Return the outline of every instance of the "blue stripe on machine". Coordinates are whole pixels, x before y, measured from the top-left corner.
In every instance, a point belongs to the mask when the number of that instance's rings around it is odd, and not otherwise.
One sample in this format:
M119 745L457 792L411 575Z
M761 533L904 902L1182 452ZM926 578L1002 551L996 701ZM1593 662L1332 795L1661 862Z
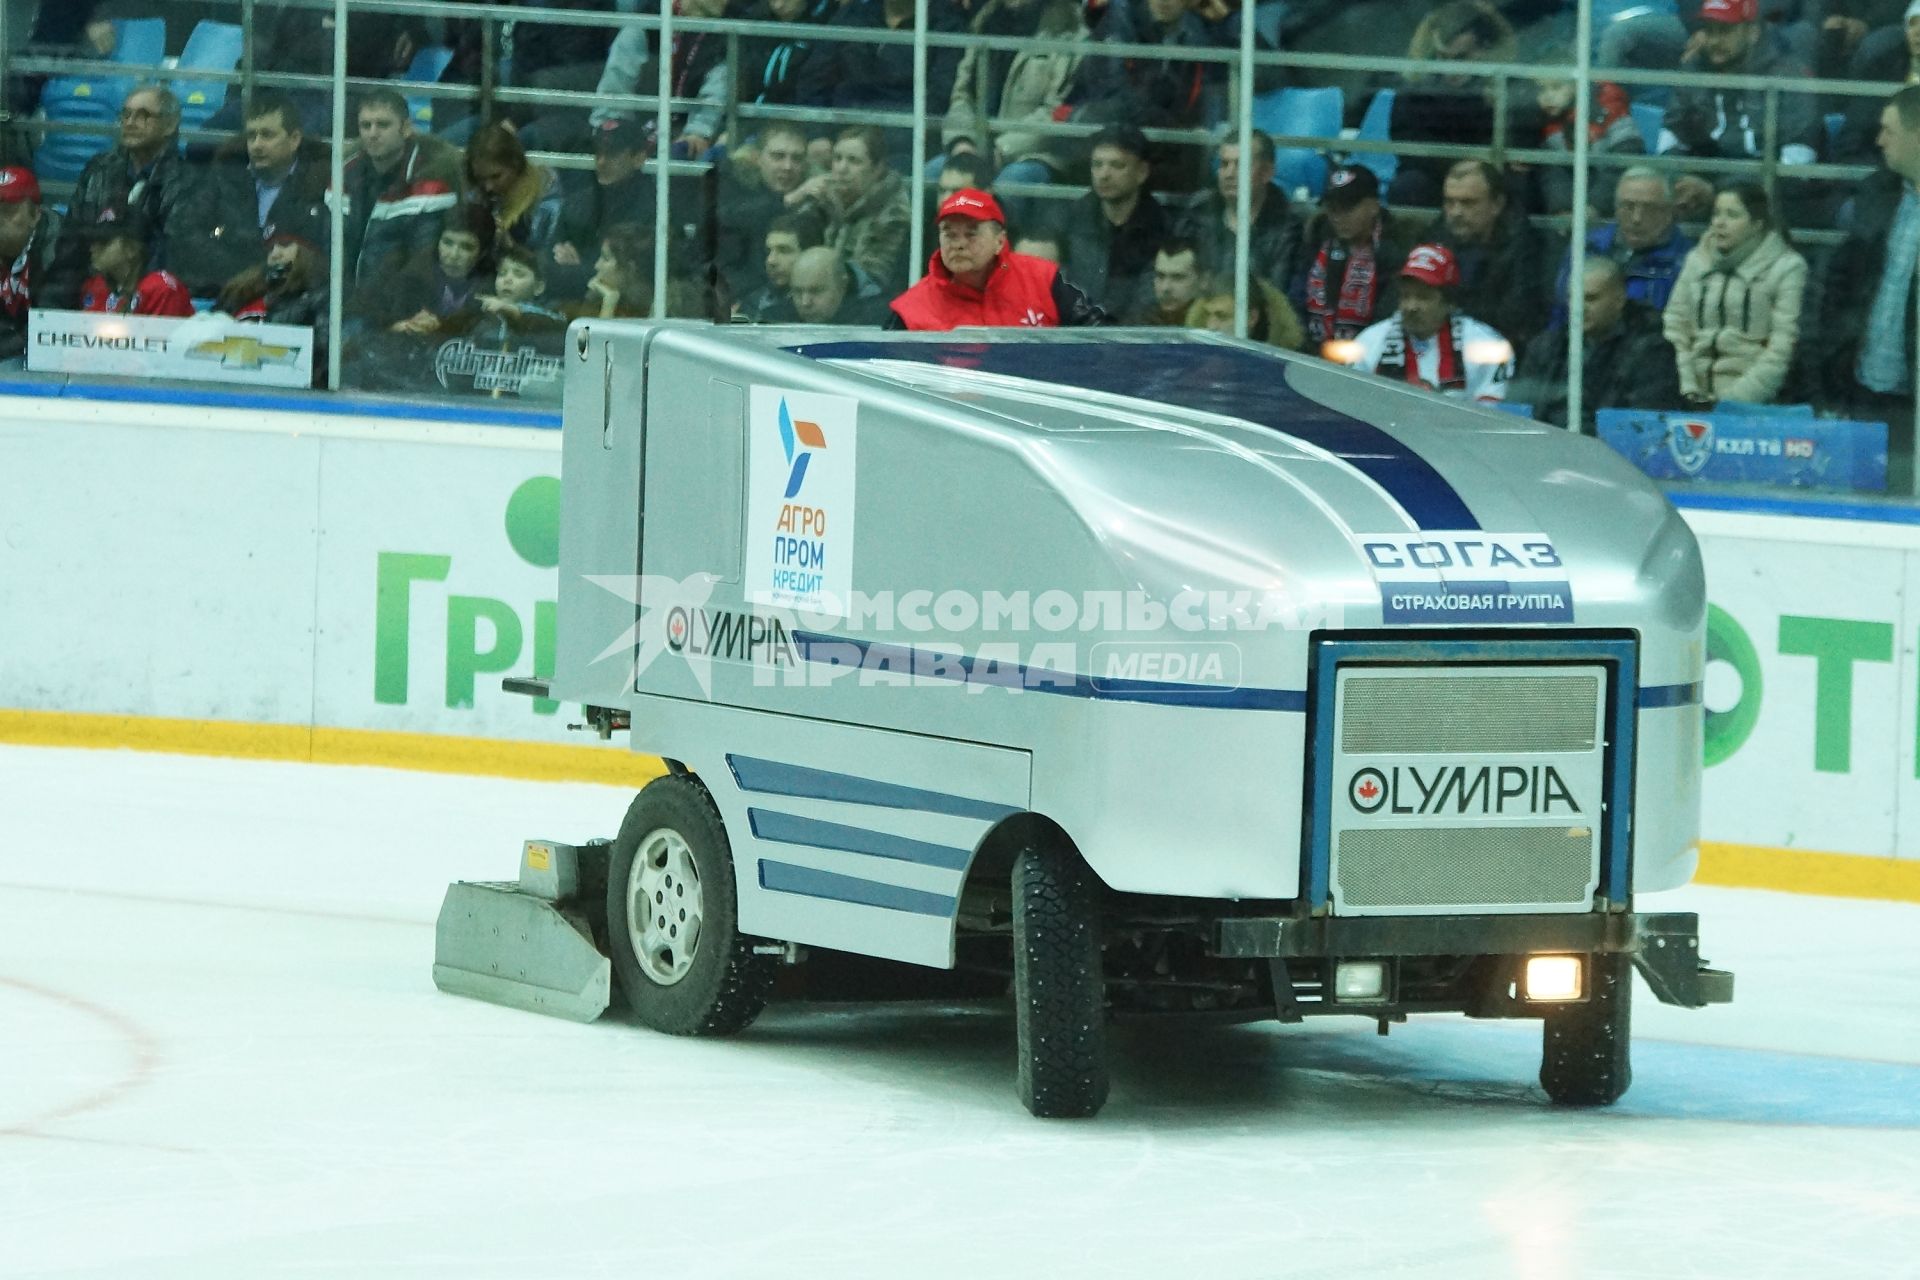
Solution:
M1642 686L1637 691L1637 705L1643 709L1654 709L1676 707L1698 704L1702 699L1703 687L1700 682L1658 686Z
M1017 808L987 801L757 758L730 754L725 758L738 786L744 791L842 802L894 809L913 810L991 821L1022 811Z
M1256 423L1334 454L1383 488L1423 529L1478 530L1481 526L1462 497L1423 456L1380 427L1325 405L1297 391L1291 384L1291 367L1277 358L1231 347L1180 343L1087 343L1074 345L970 342L846 341L802 344L789 350L813 359L887 359L927 363L1037 380L1200 410Z
M1088 699L1230 709L1305 712L1305 690L1264 689L1100 677L994 659L982 662L974 656L795 630L791 635L804 660L832 666L865 667L897 676L995 686Z
M953 870L964 870L972 859L971 851L890 834L771 810L748 808L748 816L752 833L762 840L873 856L898 861Z
M762 859L758 862L760 887L769 890L929 916L950 917L957 911L958 898L775 861Z

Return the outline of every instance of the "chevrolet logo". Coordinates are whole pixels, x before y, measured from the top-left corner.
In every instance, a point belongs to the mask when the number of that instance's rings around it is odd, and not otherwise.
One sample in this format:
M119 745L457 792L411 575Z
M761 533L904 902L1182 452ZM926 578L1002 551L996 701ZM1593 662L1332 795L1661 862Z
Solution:
M247 370L259 369L263 364L293 364L298 353L296 348L264 343L252 337L233 336L217 341L207 341L196 344L188 350L188 357L193 359L218 360L223 368Z

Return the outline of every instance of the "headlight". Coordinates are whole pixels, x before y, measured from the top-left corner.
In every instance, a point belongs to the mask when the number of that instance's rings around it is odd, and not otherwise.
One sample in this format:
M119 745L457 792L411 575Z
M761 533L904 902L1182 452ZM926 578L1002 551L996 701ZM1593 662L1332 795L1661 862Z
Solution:
M1583 968L1581 958L1574 956L1548 956L1530 956L1525 965L1524 984L1525 999L1537 1002L1567 1002L1579 1000L1583 994Z
M1345 961L1338 964L1335 972L1334 995L1336 1002L1363 1002L1380 1001L1385 998L1386 966L1381 960L1365 961Z

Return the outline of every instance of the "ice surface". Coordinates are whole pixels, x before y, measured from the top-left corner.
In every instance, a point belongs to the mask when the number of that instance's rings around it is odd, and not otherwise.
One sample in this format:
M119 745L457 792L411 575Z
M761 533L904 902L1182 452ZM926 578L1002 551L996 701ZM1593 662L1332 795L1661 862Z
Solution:
M932 1276L1477 1277L1920 1276L1920 907L1692 888L1645 905L1701 911L1707 956L1738 973L1737 1004L1693 1013L1638 999L1634 1090L1610 1112L1562 1112L1537 1090L1538 1026L1423 1017L1380 1040L1369 1023L1116 1029L1113 1100L1094 1122L1034 1122L1014 1098L1011 1016L993 1008L779 1006L735 1041L680 1041L611 1020L586 1027L440 994L431 985L432 922L449 879L511 878L521 838L612 835L629 796L609 788L123 753L0 748L0 1276L227 1277L346 1275L481 1277Z

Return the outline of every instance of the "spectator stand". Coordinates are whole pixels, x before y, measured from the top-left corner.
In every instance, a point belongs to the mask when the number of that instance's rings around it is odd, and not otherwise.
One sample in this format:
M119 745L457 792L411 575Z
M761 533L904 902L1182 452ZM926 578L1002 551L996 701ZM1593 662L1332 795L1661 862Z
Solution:
M1158 59L1217 66L1238 86L1253 72L1282 71L1290 87L1247 102L1248 117L1274 134L1283 186L1314 193L1329 157L1351 157L1389 180L1401 157L1488 158L1498 165L1573 166L1574 155L1533 146L1507 105L1527 82L1580 75L1579 70L1526 63L1459 62L1186 45L1054 43L1089 57ZM1779 192L1790 210L1796 193L1828 208L1867 167L1829 164L1785 165L1778 158L1779 103L1790 94L1822 98L1828 139L1832 139L1833 103L1882 100L1894 85L1873 82L1721 76L1637 64L1593 72L1629 90L1636 123L1653 144L1651 155L1590 155L1586 167L1603 186L1628 164L1718 180L1745 176ZM134 81L155 76L175 82L185 103L184 134L190 141L235 84L354 93L381 80L254 72L248 28L228 20L194 32L173 68L164 67L164 49L142 47L140 36L125 33L111 61L17 55L3 48L9 75L38 74L102 87L53 94L42 119L22 123L48 160L40 173L51 200L113 133L112 110ZM768 119L796 120L817 136L853 124L871 124L924 141L946 103L925 98L929 69L942 55L977 46L1019 53L1037 42L952 31L864 29L719 18L541 9L539 22L619 28L636 25L660 34L720 34L737 62L741 40L759 36L804 36L811 44L839 41L908 46L919 71L920 102L828 108L728 101L724 137L738 143ZM445 100L475 107L482 118L497 111L555 107L623 110L665 121L695 104L674 97L666 78L631 95L572 93L505 84L499 54L508 46L501 24L526 19L523 9L462 18L481 34L475 83L444 83L454 53L448 46L423 46L396 79L422 132L437 128L434 107ZM1364 76L1374 85L1437 72L1490 85L1496 125L1488 146L1408 142L1390 137L1395 89L1379 88L1366 101L1320 88L1315 79L1334 71ZM1767 110L1756 159L1659 155L1663 90L1689 87L1745 87L1764 95ZM1095 131L1098 124L1069 118L1044 122L993 120L989 129L1028 128L1071 144ZM1803 219L1793 238L1820 276L1820 253L1840 239L1822 217L1815 230ZM1147 130L1155 144L1211 147L1222 135L1215 129ZM1015 193L1035 201L1071 201L1087 190L1071 179L1019 188ZM586 170L592 157L576 152L536 152L533 159L555 168ZM1603 0L1593 44L1602 49L1625 17ZM409 12L436 22L443 7L428 0L401 0L379 12ZM1577 235L1586 221L1584 209L1534 221ZM913 182L914 236L923 237L929 191ZM157 18L123 23L123 33L153 31ZM916 244L909 270L924 269L926 245ZM655 296L664 296L665 260L657 265ZM252 4L234 0L233 16L243 16ZM235 28L241 33L237 66L232 53ZM1259 16L1270 23L1276 10L1267 5ZM661 224L677 220L662 205ZM62 164L60 146L75 148ZM1350 128L1348 109L1361 114Z

